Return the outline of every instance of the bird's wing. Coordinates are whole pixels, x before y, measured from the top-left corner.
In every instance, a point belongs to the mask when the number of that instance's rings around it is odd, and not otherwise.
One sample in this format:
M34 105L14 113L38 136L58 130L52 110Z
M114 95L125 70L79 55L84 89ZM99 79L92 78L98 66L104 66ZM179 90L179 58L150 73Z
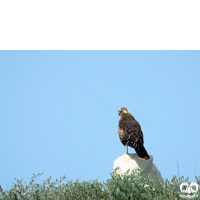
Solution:
M139 124L136 120L123 120L123 122L122 120L120 124L119 122L119 127L124 133L123 138L121 138L119 139L127 140L127 145L128 145L135 148L136 147L139 145L143 145L143 134L141 128Z

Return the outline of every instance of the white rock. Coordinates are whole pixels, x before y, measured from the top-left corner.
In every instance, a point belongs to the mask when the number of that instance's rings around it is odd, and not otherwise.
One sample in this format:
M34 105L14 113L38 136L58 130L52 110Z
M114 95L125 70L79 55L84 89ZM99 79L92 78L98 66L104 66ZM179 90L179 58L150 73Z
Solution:
M130 155L124 154L116 159L114 162L113 169L116 170L116 173L120 174L120 175L125 173L127 170L131 170L128 172L131 173L131 171L136 169L139 168L145 173L145 175L151 174L156 178L160 180L164 180L163 179L161 175L161 174L153 162L153 157L151 154L149 160L143 160L139 159L136 153L132 154L128 154Z

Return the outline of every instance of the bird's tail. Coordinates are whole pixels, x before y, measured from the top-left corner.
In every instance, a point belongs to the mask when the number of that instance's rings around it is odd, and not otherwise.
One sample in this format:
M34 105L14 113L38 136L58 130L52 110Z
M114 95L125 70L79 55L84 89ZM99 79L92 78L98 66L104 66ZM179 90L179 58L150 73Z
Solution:
M150 159L150 157L147 152L144 146L139 146L141 147L135 148L135 152L136 151L138 157L141 159L146 160Z

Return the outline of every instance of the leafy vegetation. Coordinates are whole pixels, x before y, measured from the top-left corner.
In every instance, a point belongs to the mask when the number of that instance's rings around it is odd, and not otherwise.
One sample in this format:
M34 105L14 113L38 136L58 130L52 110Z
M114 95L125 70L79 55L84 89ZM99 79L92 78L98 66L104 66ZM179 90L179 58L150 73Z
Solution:
M20 199L25 200L60 200L64 199L69 200L132 200L136 199L140 200L144 199L153 200L161 200L180 199L180 184L184 182L189 183L187 178L174 176L171 181L167 180L161 181L156 180L151 176L145 177L142 173L134 172L121 176L113 172L110 179L105 182L101 182L97 179L92 181L66 181L66 177L64 176L59 179L55 181L51 181L51 177L44 181L40 184L34 182L36 178L43 174L34 174L29 184L27 186L25 181L16 179L16 183L13 184L10 190L4 191L0 185L0 200L16 200ZM200 176L199 178L195 177L197 178L197 182L199 185ZM200 198L200 189L197 194Z

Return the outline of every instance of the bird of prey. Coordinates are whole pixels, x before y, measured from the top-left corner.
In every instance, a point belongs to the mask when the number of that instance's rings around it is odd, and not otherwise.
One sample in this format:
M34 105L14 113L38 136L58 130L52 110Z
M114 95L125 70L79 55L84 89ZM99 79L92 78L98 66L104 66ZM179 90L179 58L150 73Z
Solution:
M128 154L128 146L129 146L135 149L136 152L138 157L141 159L147 160L150 159L150 158L144 146L143 133L140 125L131 114L128 110L127 108L123 107L118 110L118 111L120 118L118 127L118 131L119 137L121 141L124 146L127 146L127 150L126 154Z

